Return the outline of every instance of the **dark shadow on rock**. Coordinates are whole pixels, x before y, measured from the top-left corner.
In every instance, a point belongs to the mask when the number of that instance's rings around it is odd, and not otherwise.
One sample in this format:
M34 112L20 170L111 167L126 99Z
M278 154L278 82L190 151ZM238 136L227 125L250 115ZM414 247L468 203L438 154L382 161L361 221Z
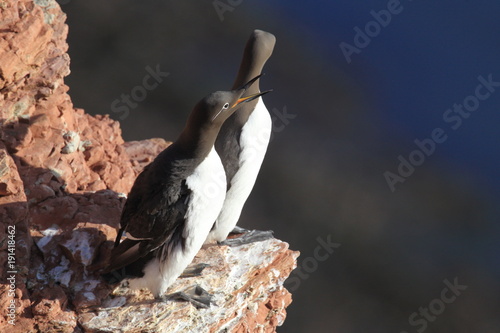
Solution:
M16 191L23 194L25 201L0 204L0 239L5 241L0 241L0 263L2 279L0 283L7 284L6 278L9 271L16 271L16 287L22 290L23 299L31 302L21 315L27 318L35 316L44 316L55 307L62 312L98 305L106 297L110 290L100 277L97 267L102 266L108 259L119 224L121 210L125 201L123 194L108 189L78 193L67 193L66 188L66 180L54 170L32 166L23 158L16 155L20 148L28 146L32 142L31 125L44 118L44 115L37 115L30 118L6 123L4 118L0 128L0 143L4 143L6 153L15 163L21 182ZM9 258L15 258L15 270L4 269L9 265L8 240L9 232L15 232L15 255ZM0 198L5 200L14 199L7 195Z

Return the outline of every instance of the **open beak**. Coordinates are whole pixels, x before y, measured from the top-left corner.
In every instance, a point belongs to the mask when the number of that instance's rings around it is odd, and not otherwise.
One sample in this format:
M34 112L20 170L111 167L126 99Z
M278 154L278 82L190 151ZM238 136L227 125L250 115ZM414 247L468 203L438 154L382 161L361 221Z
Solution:
M257 76L246 83L242 86L236 89L237 90L246 90L256 81L264 74L261 74Z
M238 105L242 103L249 102L258 98L263 95L268 93L272 91L273 90L266 90L268 91L261 92L248 96L243 97L238 99L232 107L236 107Z
M232 106L233 108L242 103L249 102L258 98L263 95L272 91L273 90L266 90L268 91L261 92L247 96L243 97L240 97ZM242 86L239 88L235 90L240 91L242 91L240 96L244 94L247 89L264 74L260 74L246 83Z

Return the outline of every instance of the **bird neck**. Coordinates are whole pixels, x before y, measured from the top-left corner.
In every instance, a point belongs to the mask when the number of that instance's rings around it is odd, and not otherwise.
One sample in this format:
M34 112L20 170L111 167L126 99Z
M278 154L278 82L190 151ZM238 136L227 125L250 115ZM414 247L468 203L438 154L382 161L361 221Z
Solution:
M263 67L264 62L258 62L248 57L244 57L239 69L238 74L233 84L233 89L237 89L250 80L257 76L261 74ZM257 87L257 89L253 89L255 94L258 90L260 80L258 80L247 90L246 95L250 94L253 87Z
M271 34L256 30L252 34L246 44L244 49L242 61L240 65L239 71L232 89L236 89L261 73L264 65L270 57L273 51L275 43L275 37ZM258 80L254 85L258 87Z
M236 79L233 85L233 89L236 89L261 73L264 62L257 59L249 54L251 52L245 52L245 55L243 59ZM243 126L246 122L255 108L258 102L258 98L252 101L247 102L236 112L233 114L227 122L233 126ZM252 95L260 92L259 79L246 90L245 95L246 96Z
M183 151L188 157L196 159L204 159L210 152L213 147L218 133L220 128L216 128L213 126L203 126L199 127L191 126L188 124L180 135L176 143L179 149Z
M239 70L233 85L233 89L237 89L256 76L260 75L265 64L271 55L274 47L274 37L258 36L255 31L246 44ZM259 99L256 99L247 103L231 117L230 117L228 126L238 126L240 127L244 125L255 108ZM247 89L244 96L248 96L260 92L260 80L257 80L252 86Z

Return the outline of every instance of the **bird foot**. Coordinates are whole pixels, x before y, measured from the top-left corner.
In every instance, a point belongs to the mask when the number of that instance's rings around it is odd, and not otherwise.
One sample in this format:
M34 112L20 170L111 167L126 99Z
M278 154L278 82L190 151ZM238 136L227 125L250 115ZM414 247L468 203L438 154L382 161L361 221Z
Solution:
M247 230L242 236L234 238L227 239L221 242L218 242L219 245L234 246L238 246L251 243L256 242L267 240L273 238L273 231L267 231L253 230L249 231ZM242 228L237 227L241 230Z
M213 295L208 292L198 285L195 285L185 290L160 297L160 300L164 301L175 300L185 301L190 303L198 309L203 308L209 308L212 302Z
M250 230L237 226L235 226L233 230L230 233L230 235L234 235L247 233L251 231Z
M202 272L205 268L210 266L210 265L205 263L201 263L199 264L191 265L187 267L181 275L180 277L182 278L193 277L201 276L202 274Z

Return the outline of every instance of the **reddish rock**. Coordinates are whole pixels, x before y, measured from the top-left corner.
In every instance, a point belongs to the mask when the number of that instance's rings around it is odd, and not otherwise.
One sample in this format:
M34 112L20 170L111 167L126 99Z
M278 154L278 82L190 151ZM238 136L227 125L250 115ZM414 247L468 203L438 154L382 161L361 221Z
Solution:
M210 308L197 310L192 306L184 302L157 302L148 291L133 292L125 288L118 288L109 296L104 298L100 307L80 308L78 320L85 332L110 332L125 331L174 333L173 332L273 332L284 322L286 314L285 309L291 301L290 293L283 288L283 283L294 267L298 253L289 250L287 244L275 239L242 246L231 247L212 245L205 246L197 255L193 264L205 263L209 265L200 277L180 278L169 288L169 292L183 291L197 283L214 295L214 304Z
M5 147L1 141L0 144L0 197L10 196L18 193L23 187L22 182L19 177L12 177L13 174L18 175L17 168L13 160L8 154Z
M148 164L152 162L157 155L171 144L171 142L167 142L160 138L149 139L151 140L137 141L133 141L124 143L123 147L131 159L133 167L136 173L138 173Z
M32 294L32 298L36 300L31 307L38 332L50 332L73 333L77 325L75 313L67 308L68 304L68 299L66 294L62 288L58 286L51 287L44 287L41 289L36 291Z

